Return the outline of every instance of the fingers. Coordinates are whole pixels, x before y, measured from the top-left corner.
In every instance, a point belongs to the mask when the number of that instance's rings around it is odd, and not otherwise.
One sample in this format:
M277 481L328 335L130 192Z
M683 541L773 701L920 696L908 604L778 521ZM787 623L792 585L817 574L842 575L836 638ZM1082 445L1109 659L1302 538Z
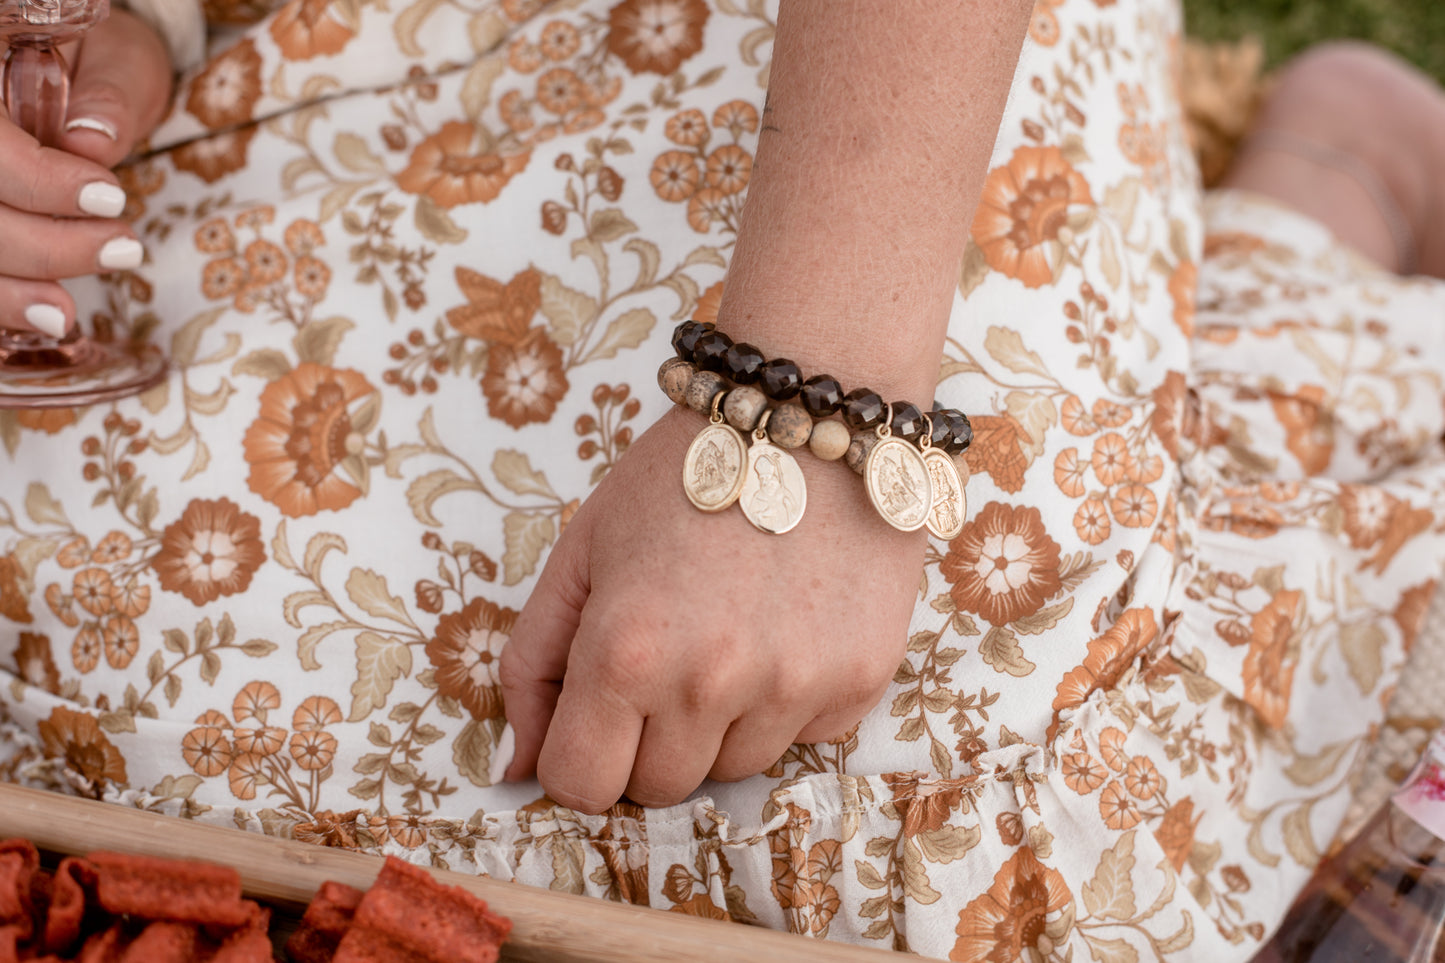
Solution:
M15 278L50 280L139 267L143 259L143 248L128 227L115 222L98 219L74 220L57 219L0 206L0 240L0 258L0 275ZM24 243L12 243L8 239L22 239Z
M59 147L110 168L126 158L140 141L149 135L164 114L171 92L171 69L166 48L154 31L135 17L118 10L88 34L78 54L72 83L66 130Z
M55 283L34 281L7 280L0 284L0 319L5 327L17 329L29 328L59 339L74 324L75 306L72 298L64 288Z
M34 138L6 119L0 119L0 206L22 211L59 217L117 217L123 209L126 200L114 174L99 164L56 149L42 148ZM5 116L0 107L0 118Z
M725 727L700 717L666 718L654 716L645 721L626 790L627 797L643 806L658 807L676 804L692 793L707 777L723 741Z
M645 720L635 705L613 688L591 679L562 688L536 764L538 779L549 794L561 804L593 815L604 811L622 795L629 782Z
M500 672L507 717L517 739L514 758L505 775L511 781L532 776L558 699L569 656L589 590L585 562L590 539L589 514L584 510L573 520L565 536L556 544L530 597L519 616L501 659Z

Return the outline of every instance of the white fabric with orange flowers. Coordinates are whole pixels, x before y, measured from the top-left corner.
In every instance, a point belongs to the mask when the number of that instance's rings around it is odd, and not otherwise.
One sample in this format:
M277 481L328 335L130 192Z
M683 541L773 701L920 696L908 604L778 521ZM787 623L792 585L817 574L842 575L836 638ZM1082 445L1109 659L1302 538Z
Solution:
M143 270L76 288L88 322L162 344L176 365L164 387L106 409L0 415L0 613L7 628L0 716L9 746L0 775L155 810L576 891L936 956L1016 960L1027 946L1047 958L1241 960L1277 919L1346 811L1351 768L1378 724L1440 566L1442 285L1397 279L1347 256L1316 225L1245 195L1201 196L1182 136L1174 79L1179 13L1167 0L1043 0L1037 8L962 273L938 397L975 415L967 528L950 544L931 544L908 652L888 697L846 742L793 748L769 773L658 812L622 805L596 818L556 808L532 785L492 785L507 750L495 662L544 556L583 497L667 403L653 385L675 319L714 313L756 139L774 12L732 0L513 0L475 5L293 0L221 42L184 84L149 156L122 172L150 258Z

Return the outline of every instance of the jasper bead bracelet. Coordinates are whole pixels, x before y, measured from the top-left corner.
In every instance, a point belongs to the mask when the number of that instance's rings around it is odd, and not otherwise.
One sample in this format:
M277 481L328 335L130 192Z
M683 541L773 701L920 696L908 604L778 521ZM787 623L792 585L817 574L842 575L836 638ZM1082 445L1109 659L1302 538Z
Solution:
M786 359L767 360L756 347L734 342L711 325L687 320L674 332L673 343L678 356L662 364L658 382L670 399L709 416L709 425L693 440L684 467L684 489L696 508L719 512L737 501L750 521L764 531L782 533L799 521L806 499L803 476L788 451L806 446L822 460L843 460L864 478L870 501L889 525L909 532L925 525L938 537L951 539L961 530L966 505L961 480L951 456L964 451L972 440L971 426L963 413L936 405L928 415L909 402L888 403L866 387L845 394L837 380L826 374L805 379L796 364Z

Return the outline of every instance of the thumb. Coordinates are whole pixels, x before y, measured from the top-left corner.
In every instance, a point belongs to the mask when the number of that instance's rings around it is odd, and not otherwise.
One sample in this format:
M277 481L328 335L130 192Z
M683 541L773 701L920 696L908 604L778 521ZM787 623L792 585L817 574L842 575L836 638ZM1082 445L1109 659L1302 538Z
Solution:
M554 548L531 595L517 619L510 639L501 656L500 672L507 718L514 731L516 742L514 758L505 775L508 780L528 779L533 773L560 694L572 644L590 589L589 563L591 536L590 514L584 505Z
M66 129L59 147L111 168L120 162L157 126L167 107L171 90L171 66L166 46L150 27L126 12L118 10L88 33L79 49L71 90Z

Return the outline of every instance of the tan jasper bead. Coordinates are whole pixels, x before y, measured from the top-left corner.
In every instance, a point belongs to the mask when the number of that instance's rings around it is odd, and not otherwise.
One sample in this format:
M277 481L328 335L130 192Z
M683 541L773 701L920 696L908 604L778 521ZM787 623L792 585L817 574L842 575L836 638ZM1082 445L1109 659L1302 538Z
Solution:
M848 451L851 437L846 425L840 421L829 419L817 422L813 427L809 440L809 447L813 454L820 459L830 461L839 459Z
M674 357L665 361L660 368L658 374L658 383L668 398L675 404L684 405L687 385L694 370L689 363L679 358Z
M685 400L688 407L705 415L710 414L712 401L718 392L724 390L726 383L722 376L712 371L699 370L692 374L686 387Z
M730 425L742 432L748 432L754 429L768 405L767 397L758 389L750 385L737 387L730 392L723 404L723 414Z
M864 430L853 434L845 455L846 465L856 473L862 475L867 457L878 440L878 436L874 430Z
M791 402L780 405L773 410L767 425L768 435L774 443L786 449L795 449L807 444L813 427L812 418L800 404Z

